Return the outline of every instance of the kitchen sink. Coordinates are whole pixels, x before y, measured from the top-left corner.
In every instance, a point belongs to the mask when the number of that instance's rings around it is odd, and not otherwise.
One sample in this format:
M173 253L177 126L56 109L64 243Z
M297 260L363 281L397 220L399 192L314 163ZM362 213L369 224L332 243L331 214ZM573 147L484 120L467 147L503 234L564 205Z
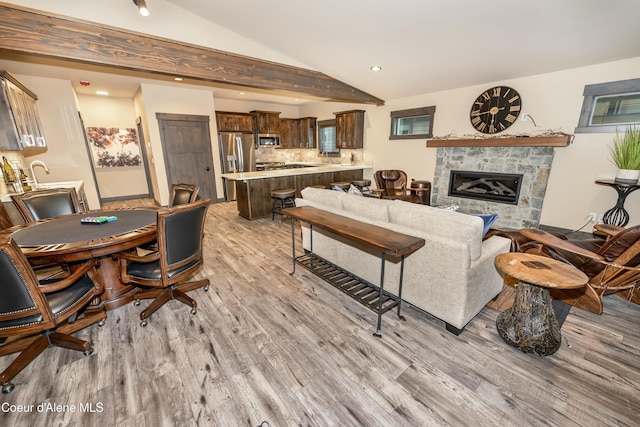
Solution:
M76 191L82 185L82 181L62 181L58 182L40 182L36 185L37 189L42 189L63 188L76 188Z

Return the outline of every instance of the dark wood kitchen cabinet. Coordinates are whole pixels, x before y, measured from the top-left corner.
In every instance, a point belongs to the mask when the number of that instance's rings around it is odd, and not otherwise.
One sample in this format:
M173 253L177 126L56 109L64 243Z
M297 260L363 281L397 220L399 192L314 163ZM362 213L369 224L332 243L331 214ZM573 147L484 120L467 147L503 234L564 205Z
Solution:
M350 110L341 112L334 113L336 117L336 147L341 148L352 149L363 148L364 130L364 110Z
M37 96L7 71L0 71L0 150L14 151L21 150L46 150L46 142L39 115L36 105Z
M315 148L316 146L317 135L316 128L317 119L314 117L305 117L307 118L293 119L280 119L280 132L281 148L303 148L301 149Z
M250 114L230 112L216 112L216 118L218 130L220 132L249 132L254 133L254 116Z
M255 110L250 112L255 118L257 133L260 134L276 134L280 132L280 112L264 111Z
M299 132L298 123L297 119L288 119L284 118L280 120L280 138L281 148L286 149L299 148Z
M317 118L313 117L307 117L298 119L298 129L300 144L300 148L316 148L317 144Z

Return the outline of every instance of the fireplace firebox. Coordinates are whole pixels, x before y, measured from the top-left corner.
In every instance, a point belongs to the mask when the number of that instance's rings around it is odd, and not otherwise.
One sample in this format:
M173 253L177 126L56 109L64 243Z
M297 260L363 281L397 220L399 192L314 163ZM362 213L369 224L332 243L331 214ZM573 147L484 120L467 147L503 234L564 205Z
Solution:
M519 197L522 179L522 174L509 174L494 172L480 172L472 171L452 170L450 174L449 191L449 196L476 199L507 204L517 205Z

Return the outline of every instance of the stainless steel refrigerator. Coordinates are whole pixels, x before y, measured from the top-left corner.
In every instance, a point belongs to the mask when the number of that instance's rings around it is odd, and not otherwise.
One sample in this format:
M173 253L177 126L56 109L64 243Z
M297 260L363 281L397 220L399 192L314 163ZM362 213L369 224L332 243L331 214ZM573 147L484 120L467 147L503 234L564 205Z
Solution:
M255 145L254 134L250 133L239 133L219 132L219 138L220 152L222 168L222 173L235 173L256 171L255 152ZM236 200L236 194L235 181L224 179L225 200L229 201Z

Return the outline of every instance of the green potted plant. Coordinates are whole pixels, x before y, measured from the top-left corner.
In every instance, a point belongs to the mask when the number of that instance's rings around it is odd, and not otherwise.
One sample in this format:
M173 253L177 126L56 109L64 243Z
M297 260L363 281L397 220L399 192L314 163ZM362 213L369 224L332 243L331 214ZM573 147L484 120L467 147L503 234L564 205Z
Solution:
M640 176L640 126L627 126L626 131L621 135L616 130L616 135L614 139L614 144L611 150L611 157L618 169L615 180L620 183L625 184L636 184Z

